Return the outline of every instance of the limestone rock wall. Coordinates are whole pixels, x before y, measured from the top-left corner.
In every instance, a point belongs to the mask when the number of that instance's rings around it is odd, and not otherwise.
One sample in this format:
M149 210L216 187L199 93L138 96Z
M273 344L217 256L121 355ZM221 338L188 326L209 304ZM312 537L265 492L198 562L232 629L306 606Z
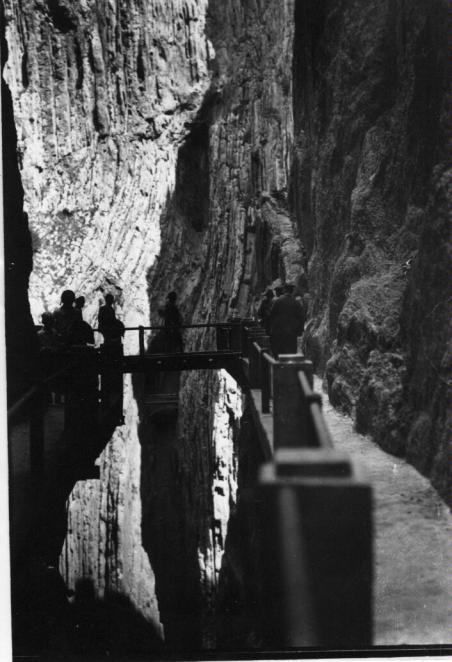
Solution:
M30 287L30 302L35 319L44 308L58 306L60 290L68 286L88 296L88 317L94 317L99 293L109 289L115 291L126 325L149 319L144 275L159 251L159 214L174 183L174 165L178 144L186 133L184 125L195 114L208 83L207 64L210 55L204 29L206 2L159 1L142 3L80 2L20 2L5 0L6 31L10 53L4 74L13 95L18 133L18 148L34 250L34 266Z
M86 319L94 322L100 293L111 291L116 295L117 311L127 326L160 319L155 313L168 289L177 288L185 320L225 319L233 310L249 315L255 293L280 275L298 276L300 259L287 206L292 120L290 80L293 5L211 1L206 26L206 2L101 3L87 0L79 3L5 0L6 32L11 51L5 74L13 97L18 135L18 151L33 242L34 262L29 295L35 322L42 310L56 307L60 291L69 286L87 298ZM226 373L190 375L182 379L178 424L173 431L158 429L147 423L142 384L126 382L126 423L113 437L100 458L101 480L78 482L68 503L68 533L61 559L61 570L71 588L83 577L93 581L97 597L123 592L172 644L179 637L188 645L214 646L216 600L230 516L237 498L237 437L242 395ZM187 347L208 347L214 341L211 333L186 335ZM171 555L165 558L167 537L159 509L168 508L170 526ZM158 444L162 434L173 451L159 453ZM136 351L136 339L126 337L126 351ZM156 488L160 484L169 498L164 503Z
M99 295L107 290L115 293L118 315L128 326L150 322L146 274L160 248L160 214L174 185L177 149L187 131L186 125L196 113L209 83L208 62L213 54L205 35L206 2L133 2L121 3L85 1L74 3L63 0L24 2L5 0L5 30L10 52L4 73L13 101L18 139L18 156L35 255L28 294L35 323L43 310L56 308L61 290L68 287L87 296L86 319L95 323ZM101 481L81 481L76 487L69 502L69 531L62 558L62 570L71 588L81 576L92 580L98 597L110 592L125 593L149 620L159 623L152 568L142 543L140 482L141 478L138 410L130 381L125 382L126 425L117 431L100 458ZM137 338L126 337L126 352L137 349Z
M34 248L34 267L29 291L33 316L57 305L60 290L68 286L87 296L87 320L94 321L100 292L111 291L116 295L119 315L128 326L159 321L158 310L169 290L176 289L185 321L225 320L232 312L250 315L263 288L278 279L309 285L312 300L306 346L321 370L325 368L333 402L356 414L358 424L391 450L409 455L444 491L446 390L444 384L449 364L445 351L447 286L446 173L443 167L443 18L441 1L335 3L331 1L151 0L147 2L4 0L10 56L5 72L14 103L21 171ZM245 585L246 561L237 532L231 536L230 524L240 507L238 443L242 410L242 394L226 372L182 375L178 418L157 425L147 419L144 382L126 382L126 425L117 431L100 458L101 480L79 482L69 499L68 531L60 566L70 586L83 576L92 579L98 596L122 592L164 635L170 646L213 647L219 636L223 645L257 646L252 624L238 634L227 603L236 588ZM213 347L213 332L190 332L185 335L186 349ZM137 338L127 337L126 351L137 350ZM218 634L218 601L224 610Z
M385 449L405 455L430 477L444 495L448 484L448 435L446 422L450 369L447 348L450 313L450 229L445 214L449 175L446 158L446 5L440 0L432 2L347 2L342 4L326 1L298 3L295 15L294 64L293 75L296 146L293 170L292 204L309 257L309 281L313 302L311 327L306 344L320 368L325 366L331 402L356 415L359 429L370 432Z
M207 35L217 56L211 64L211 85L178 153L175 191L167 200L161 223L162 250L148 275L152 311L157 311L165 293L172 289L177 290L184 319L198 322L224 320L234 311L244 316L252 314L254 299L267 284L280 277L299 278L303 274L302 257L288 209L288 193L292 144L292 109L290 73L292 56L293 4L224 2L210 2ZM179 476L176 481L182 496L178 509L180 520L184 522L182 536L187 572L180 582L179 598L190 596L190 609L196 613L200 596L203 604L193 628L200 630L200 640L204 646L213 646L218 636L226 646L232 633L236 643L243 646L253 641L252 624L241 629L239 635L229 607L225 605L220 632L218 622L219 596L235 592L224 585L231 582L230 567L239 585L246 584L246 567L233 561L243 557L237 549L238 539L230 540L230 523L238 507L237 475L240 470L237 443L241 413L241 395L233 381L224 374L193 373L182 380L177 444L174 449L174 462ZM196 332L185 333L186 348L211 348L215 340L212 332ZM192 563L196 551L199 563Z
M27 294L28 281L32 266L31 238L29 233L26 214L23 209L23 200L24 194L17 159L17 137L11 92L3 77L3 69L8 57L8 46L5 36L4 8L0 5L1 41L1 62L2 146L3 208L2 212L4 239L4 285L5 327L7 347L7 370L8 404L12 404L33 381L33 364L37 347Z

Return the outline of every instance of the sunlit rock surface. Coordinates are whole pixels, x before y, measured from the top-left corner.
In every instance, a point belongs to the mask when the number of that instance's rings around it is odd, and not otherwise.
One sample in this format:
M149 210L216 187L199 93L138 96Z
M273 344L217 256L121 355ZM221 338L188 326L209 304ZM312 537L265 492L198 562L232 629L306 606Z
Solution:
M18 133L18 153L34 250L34 264L29 293L35 323L43 310L57 307L61 290L69 287L87 297L86 318L94 322L101 293L110 290L116 295L117 310L126 325L148 324L149 314L146 274L160 248L160 213L174 185L177 148L187 131L185 125L196 113L210 80L206 69L213 54L205 35L206 2L82 3L51 2L23 3L6 1L6 33L10 50L5 76L12 93ZM141 543L140 448L137 434L138 418L130 384L125 384L126 426L117 432L101 457L101 481L80 483L70 499L68 540L62 558L62 568L71 586L81 575L92 578L100 597L107 589L126 593L149 619L158 620L151 565ZM135 351L138 342L126 337L126 351Z
M6 1L6 28L10 54L5 74L13 95L18 133L18 149L34 247L34 267L30 287L31 310L36 320L44 308L57 306L61 290L67 286L84 293L88 300L88 317L93 317L100 293L107 288L116 292L126 323L147 321L148 315L145 275L159 249L159 217L167 196L173 187L176 149L186 132L185 124L197 111L208 83L207 65L210 54L204 31L206 2L99 3L39 2L29 6Z
M30 294L33 316L58 304L59 291L68 286L87 296L87 319L94 321L100 295L107 290L116 294L119 315L127 325L160 321L157 311L169 289L176 289L185 321L224 320L233 312L249 316L264 287L280 279L311 287L310 327L305 344L321 369L326 366L332 402L356 414L358 424L392 452L405 453L445 492L447 469L444 425L448 360L444 352L447 324L447 174L441 164L442 118L442 3L360 3L338 8L336 3L218 0L191 2L38 2L24 9L19 0L5 0L10 57L5 73L14 99L20 162L35 252ZM148 421L142 382L126 380L125 419L100 458L101 480L79 482L69 500L68 533L61 560L61 571L72 588L80 577L90 577L100 598L112 591L126 594L173 646L260 645L251 623L238 632L229 608L234 588L246 586L246 565L240 560L240 537L229 536L231 519L240 505L238 440L243 398L234 380L224 373L189 373L181 377L178 417L159 425ZM212 332L186 332L186 349L213 347ZM126 337L126 351L137 351L136 338ZM220 628L218 622L218 602L225 608Z

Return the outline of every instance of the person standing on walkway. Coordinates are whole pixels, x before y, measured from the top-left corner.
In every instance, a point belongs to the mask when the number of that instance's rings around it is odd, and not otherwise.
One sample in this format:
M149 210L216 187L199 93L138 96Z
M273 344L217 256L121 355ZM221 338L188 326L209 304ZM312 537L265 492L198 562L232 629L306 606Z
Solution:
M83 308L85 304L85 297L81 295L82 296L78 296L75 300L75 310L80 316L82 320L83 318Z
M110 345L121 344L121 341L124 334L124 325L116 316L113 306L114 302L114 298L112 294L108 293L105 296L105 304L99 308L98 319L98 329L104 337L104 343Z
M280 354L293 354L297 353L297 337L302 334L304 328L305 316L302 306L296 301L293 295L294 286L290 284L286 284L284 288L284 292L274 303L271 310L269 318L269 327L270 343L273 354L275 358Z
M54 316L49 312L44 312L41 317L43 328L38 331L38 340L40 348L45 350L50 349L55 349L57 346L57 338L56 333L54 327Z
M64 290L61 296L61 306L53 313L55 331L58 341L63 345L68 345L72 344L73 340L74 326L77 319L79 319L74 307L75 295L72 290Z
M182 322L182 318L179 310L176 304L177 296L176 292L172 291L167 296L167 301L163 309L159 309L159 314L164 318L164 328L163 330L165 339L166 351L171 352L183 352L183 342L181 330Z
M274 294L273 289L267 289L260 305L257 312L258 320L260 325L266 329L267 335L269 332L269 320L271 309L273 304Z

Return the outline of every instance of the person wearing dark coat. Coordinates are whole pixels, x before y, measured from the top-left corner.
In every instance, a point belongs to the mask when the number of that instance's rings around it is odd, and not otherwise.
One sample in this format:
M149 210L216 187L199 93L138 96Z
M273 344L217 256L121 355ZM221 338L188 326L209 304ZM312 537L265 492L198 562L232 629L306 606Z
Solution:
M105 304L99 308L98 319L98 328L104 337L104 343L111 344L121 344L121 341L124 334L124 325L116 316L113 306L114 298L112 294L108 293L105 296Z
M44 312L41 317L43 327L38 333L38 340L40 348L45 350L50 349L55 349L57 346L57 337L56 332L54 328L54 316L49 312Z
M159 314L163 317L164 323L163 334L166 346L165 351L170 352L183 352L183 342L181 330L182 322L182 317L176 304L177 296L176 292L172 291L167 296L167 301L163 309L159 309Z
M297 337L302 334L304 328L305 316L302 306L296 301L293 295L294 286L287 284L284 289L284 293L276 299L272 307L269 318L269 325L270 345L275 358L280 354L293 354L297 353Z
M53 313L54 323L54 329L59 343L63 345L71 345L74 341L74 327L75 323L78 318L74 307L75 295L72 290L64 290L61 296L61 306Z
M266 329L267 335L269 332L269 318L271 309L273 304L274 294L272 289L267 289L260 305L257 312L258 320L260 325Z

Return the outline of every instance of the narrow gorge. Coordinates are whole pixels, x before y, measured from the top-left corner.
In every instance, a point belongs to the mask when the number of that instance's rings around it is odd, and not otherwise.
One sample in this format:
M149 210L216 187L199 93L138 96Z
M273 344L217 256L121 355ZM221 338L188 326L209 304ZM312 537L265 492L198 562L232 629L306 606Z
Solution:
M3 0L5 39L2 82L8 383L12 399L31 382L35 342L32 324L39 324L42 311L55 309L66 287L86 296L85 319L96 327L99 303L105 293L114 293L118 317L129 327L156 325L166 294L175 289L185 323L204 323L253 316L266 287L289 281L310 297L303 349L326 385L332 405L353 416L358 430L370 434L382 448L411 462L450 504L451 291L450 176L447 159L447 12L444 0L344 0ZM66 532L58 567L68 591L89 581L97 600L127 603L154 631L150 650L183 651L259 648L263 640L258 620L259 588L253 564L255 527L250 490L259 462L242 390L226 370L181 372L177 417L153 421L148 415L144 380L124 375L124 424L117 428L98 459L100 478L77 481L68 500ZM184 343L192 351L211 347L212 330L189 330ZM124 351L138 352L138 334L125 333Z

